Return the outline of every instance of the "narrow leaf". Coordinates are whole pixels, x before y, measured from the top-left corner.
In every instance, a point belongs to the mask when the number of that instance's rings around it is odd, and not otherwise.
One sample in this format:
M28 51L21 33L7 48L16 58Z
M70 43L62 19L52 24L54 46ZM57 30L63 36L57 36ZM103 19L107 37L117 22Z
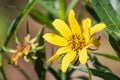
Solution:
M119 24L120 18L119 20L118 15L111 5L110 2L110 0L90 0L93 6L93 7L98 15L100 19L108 25L113 24ZM103 16L103 14L104 14L104 15Z
M43 27L39 32L37 35L37 37L39 41L39 46L43 46L44 44L44 40L42 36L43 36L45 28Z
M56 8L52 6L54 6L56 2L56 0L38 0L39 5L47 12L52 15L53 18L58 18L58 13ZM52 1L52 5L51 3Z
M39 11L35 9L32 9L29 13L30 16L35 20L40 23L47 26L44 27L47 27L52 30L56 33L58 33L59 34L57 30L53 27L52 22L53 21L49 18L47 17L49 16L45 15Z
M51 28L52 29L53 28L52 24L52 20L47 17L49 16L45 15L36 9L32 9L29 13L30 16L38 22L43 24L44 26L44 24L48 26L47 27Z
M93 66L98 70L105 72L111 73L111 70L107 67L101 64L96 57L93 57L91 61L93 62Z
M93 17L97 22L100 22L100 19L94 10L94 9L87 5L86 6L85 5L86 9Z
M48 70L49 70L52 75L57 79L55 80L59 79L58 73L51 67L49 66Z
M70 68L72 68L76 70L80 70L84 72L87 72L87 68L80 66L70 66Z
M9 40L16 30L17 28L20 24L22 18L22 14L14 20L13 21L9 29L7 34L7 38L4 46L7 46Z
M91 69L92 74L96 76L98 76L104 79L105 80L119 80L120 78L118 77L114 74L112 72L109 68L101 64L96 57L92 57L94 58L92 59L93 65L96 69Z
M0 76L1 78L0 79L5 80L7 80L5 76L4 77L5 74L2 68L1 70L0 68ZM3 76L3 72L4 74Z
M15 32L16 31L17 33L17 31L19 27L19 26L25 17L31 9L36 1L37 0L29 0L24 10L20 16L14 20L9 29L7 34L7 38L4 44L5 48L6 47L10 39ZM6 75L4 73L2 64L2 60L4 52L2 48L0 51L0 78L1 76L2 80L6 80Z
M97 76L103 78L105 80L120 80L120 78L111 72L111 70L107 67L103 65L98 61L96 57L94 57L92 58L93 66L96 68L94 69L90 68L91 71L94 76ZM69 68L72 68L76 70L79 70L84 72L88 72L87 69L87 68L79 66L72 66Z
M120 25L119 21L120 23L120 17L118 13L117 15L117 13L112 6L110 2L110 0L91 0L91 3L94 9L99 17L102 21L103 22L107 25L107 27L105 31L106 32L109 39L111 45L116 52L119 57L120 57L120 47L119 49L120 43L119 45L120 37L120 28L119 23ZM117 6L119 6L118 4Z
M46 69L47 67L45 60L46 62L45 58L46 60L45 53L45 48L41 48L43 49L37 50L35 55L37 58L35 61L34 68L35 66L35 70L40 80L45 80ZM38 34L39 35L38 39L39 45L40 46L44 45L44 39L42 37L44 32L44 28L42 28Z
M16 50L10 49L3 46L4 47L2 47L5 52L14 53L16 52Z
M120 39L116 41L110 34L109 36L109 41L113 48L116 52L116 53L119 57L120 60L120 46L119 42L120 44Z
M9 40L14 33L14 32L18 30L20 24L21 24L25 17L29 12L32 8L36 1L37 0L29 0L25 8L19 17L14 20L9 29L7 34L7 38L4 46L6 46L7 45Z
M63 20L65 20L65 9L66 11L65 6L65 1L63 0L58 0L59 4L60 7L58 13L59 11L59 17Z
M114 73L109 73L105 72L95 69L91 69L91 71L93 75L98 76L104 79L105 80L120 80L120 78L113 74Z
M97 55L105 57L116 61L120 61L120 58L116 56L104 53L98 52L89 52L95 55Z

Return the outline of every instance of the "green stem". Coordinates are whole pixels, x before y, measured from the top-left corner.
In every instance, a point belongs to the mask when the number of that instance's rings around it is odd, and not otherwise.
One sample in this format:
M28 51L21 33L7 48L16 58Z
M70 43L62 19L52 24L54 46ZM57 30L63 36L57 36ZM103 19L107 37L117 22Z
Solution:
M3 52L4 52L2 48L1 47L0 54L0 78L3 80L7 80L7 78L3 69L3 64L2 66L3 62L2 64L3 60Z
M2 67L0 67L0 76L2 80L7 80L5 76L5 75L4 71Z
M66 74L64 72L63 73L61 69L62 61L63 56L60 56L59 59L59 63L58 61L59 67L58 66L59 70L59 73L58 71L59 76L60 76L58 80L66 80Z
M119 61L120 63L120 58L116 56L112 55L111 55L107 53L95 52L89 52L95 55L101 56L112 60Z
M13 34L17 32L20 25L24 19L25 17L29 12L32 8L36 1L37 0L29 0L28 3L28 4L22 13L20 17L16 19L16 24L13 25L15 26L11 28L15 30L11 31L12 30L8 31L8 34L5 42L4 45L6 47L9 41ZM3 53L5 53L3 49L1 47L0 52L0 77L2 77L2 80L7 80L6 77L5 73L4 73L2 61L4 55L7 55ZM26 79L29 80L31 79ZM18 19L20 20L17 20Z
M7 79L2 66L0 66L0 78L3 80L7 80Z
M88 63L86 63L87 71L88 69L89 80L92 80L92 78L90 69L88 65Z
M15 30L11 32L12 31L8 31L7 39L6 40L4 46L8 46L7 45L10 39L14 33L18 32L19 27L22 22L27 15L30 11L34 5L36 1L37 0L29 0L28 2L28 6L27 4L26 7L23 11L21 15L18 17L14 23L14 27L12 27L12 29L16 29Z
M59 2L59 7L60 5L59 12L59 17L64 20L65 20L65 2L66 1L62 0L57 1Z

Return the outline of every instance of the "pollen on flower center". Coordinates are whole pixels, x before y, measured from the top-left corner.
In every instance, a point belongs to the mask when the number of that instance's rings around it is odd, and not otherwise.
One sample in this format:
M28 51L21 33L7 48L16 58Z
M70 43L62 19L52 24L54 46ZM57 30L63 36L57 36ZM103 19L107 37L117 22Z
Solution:
M85 42L86 42L84 37L82 35L78 34L74 34L71 36L70 37L68 41L68 45L71 49L72 47L72 50L76 51L80 50L85 46Z

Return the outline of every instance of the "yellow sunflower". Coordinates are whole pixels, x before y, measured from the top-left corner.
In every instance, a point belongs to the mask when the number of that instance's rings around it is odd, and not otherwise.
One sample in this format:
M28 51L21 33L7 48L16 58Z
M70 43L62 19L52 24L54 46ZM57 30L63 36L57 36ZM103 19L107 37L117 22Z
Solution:
M86 63L88 58L87 53L87 48L92 45L96 46L94 47L99 47L100 44L98 40L94 38L91 37L93 34L105 28L106 26L106 25L102 23L94 25L95 26L91 27L91 20L88 18L87 18L83 20L82 19L82 23L80 26L75 17L75 14L73 10L70 10L69 14L68 15L68 19L70 27L63 21L60 19L56 19L53 23L54 27L61 33L61 36L56 34L50 33L45 34L43 37L44 39L52 44L59 46L60 46L60 47L55 54L55 55L52 56L48 61L48 62L53 61L59 57L60 55L64 54L64 56L62 60L62 63L61 68L63 72L67 72L66 71L71 62L75 59L77 55L79 56L79 60L81 64L85 64Z

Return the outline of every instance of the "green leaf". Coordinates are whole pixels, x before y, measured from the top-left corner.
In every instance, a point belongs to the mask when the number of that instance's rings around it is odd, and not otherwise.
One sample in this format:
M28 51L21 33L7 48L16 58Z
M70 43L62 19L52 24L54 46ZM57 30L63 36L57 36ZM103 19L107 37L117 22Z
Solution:
M32 9L29 13L30 16L35 20L40 23L47 26L44 27L47 27L52 30L56 33L59 34L59 33L55 28L54 26L53 28L52 21L50 18L49 19L47 15L45 15L36 9Z
M92 16L97 22L100 22L100 19L96 13L94 9L87 5L86 6L85 5L86 9Z
M21 15L14 20L13 21L7 33L7 38L5 44L6 47L7 45L9 40L14 33L18 27L18 24L19 26L22 18L22 15Z
M120 43L120 39L116 41L110 34L109 36L109 41L113 48L116 52L116 53L120 58L120 44L117 43Z
M52 20L47 17L49 16L45 15L36 9L32 9L29 13L29 14L32 18L38 22L44 24L42 25L47 25L48 28L53 29L52 22Z
M109 36L108 35L109 41L110 43L113 48L116 52L116 53L120 58L120 43L119 45L120 41L120 28L117 26L111 26L107 28L106 31L107 32Z
M52 15L53 18L58 18L58 13L56 8L55 7L56 0L38 0L38 2L39 6L40 6L47 12ZM56 5L57 5L57 4L56 3Z
M44 40L42 36L44 35L44 33L45 27L43 27L39 32L37 35L37 39L39 40L39 46L43 46L44 44Z
M45 80L45 77L47 68L46 61L45 52L45 48L39 50L37 50L35 54L35 55L37 58L34 63L35 70L40 80ZM42 28L38 34L39 38L38 36L39 47L40 46L44 45L44 39L42 37L44 33L44 29L46 28Z
M120 80L120 78L111 72L109 68L105 66L104 66L98 62L97 58L93 58L92 62L93 60L93 64L96 69L94 69L90 68L91 72L94 76L97 76L103 78L105 80ZM76 70L79 70L84 72L88 72L87 69L87 68L79 66L72 66L69 68L72 68Z
M7 38L4 44L5 48L6 47L10 39L15 32L16 31L17 33L17 31L19 27L19 26L25 17L29 12L33 6L35 4L36 0L29 0L24 10L20 16L13 21L9 29L7 34ZM2 80L6 80L6 76L5 76L2 64L2 60L4 52L2 48L0 51L0 78L1 76Z
M3 57L2 53L0 53L0 79L3 80L7 80L5 73L3 69L2 63L3 59L2 61Z
M104 70L94 69L90 69L92 74L95 76L97 76L104 79L105 80L120 80L120 78L113 74L114 73L103 71ZM87 72L87 68L86 68L79 66L73 66L70 68L76 69L74 70L79 70L85 72Z
M108 25L113 24L119 24L120 18L119 19L118 15L111 5L110 2L110 0L91 0L92 5L99 17L102 21ZM103 16L103 14L104 14L104 15Z
M52 75L57 79L55 80L59 79L58 73L51 67L49 66L48 70L49 70Z
M14 33L14 32L18 32L17 31L20 26L20 24L21 24L25 17L29 12L32 8L36 1L37 0L29 0L25 8L19 17L14 20L11 25L9 29L7 34L7 38L4 46L6 46L7 45L9 40Z
M101 64L96 57L93 57L91 61L93 62L93 65L96 69L107 73L107 72L110 73L111 72L109 68Z
M118 25L112 25L108 27L107 26L106 32L110 35L116 40L114 41L118 41L120 38L120 29Z
M98 52L89 52L95 55L97 55L105 57L116 61L120 61L120 58L116 56L104 53ZM115 43L115 42L114 41L114 43Z
M65 9L66 11L65 6L65 1L63 0L58 0L59 4L60 7L58 13L59 11L59 15L60 19L65 20Z
M120 80L120 78L113 74L114 73L109 73L95 69L91 69L91 71L94 76L98 76L104 79L105 80Z
M98 76L104 79L105 80L119 80L120 78L111 72L111 70L107 67L101 64L96 57L93 57L92 61L94 66L96 69L91 69L92 74L96 76Z
M70 68L69 67L66 73L66 80L70 80L71 78L72 73L75 71L74 69Z
M111 45L116 52L119 57L120 57L120 47L119 49L120 43L119 45L120 41L119 43L120 39L120 17L118 13L117 15L117 13L112 6L110 2L110 0L91 0L91 3L94 9L99 17L102 21L103 22L107 25L107 29L106 27L105 31L107 34Z
M106 33L107 32L109 36L108 35L109 41L110 43L113 48L116 52L116 53L120 58L120 43L119 45L120 41L120 28L118 24L118 26L114 25L112 25L106 29Z
M87 72L87 68L80 66L70 66L70 68L72 68L76 70L80 70L84 72Z

